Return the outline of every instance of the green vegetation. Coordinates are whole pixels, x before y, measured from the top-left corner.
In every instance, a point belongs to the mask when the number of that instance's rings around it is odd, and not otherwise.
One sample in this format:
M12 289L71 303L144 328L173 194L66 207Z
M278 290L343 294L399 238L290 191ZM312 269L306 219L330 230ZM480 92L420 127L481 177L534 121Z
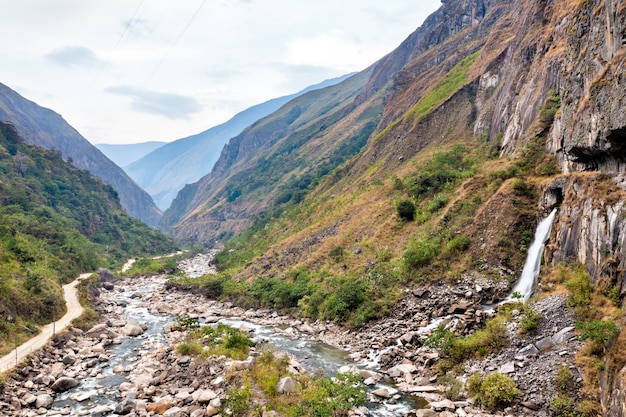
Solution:
M50 151L24 144L12 125L2 123L0 127L0 308L7 313L0 318L0 353L10 350L15 340L19 343L31 334L24 330L51 321L55 313L59 316L65 311L60 286L76 277L80 272L91 271L103 266L110 266L130 256L171 251L176 246L172 240L125 214L112 187L91 176L88 171L78 169L64 161L59 151Z
M519 320L520 326L520 331L522 334L527 333L537 328L540 321L543 317L543 314L540 312L525 304L522 314Z
M473 374L468 381L468 390L470 395L475 398L478 403L489 408L502 407L511 404L521 394L516 384L512 379L498 372L494 372L485 377L479 374Z
M427 346L440 349L443 359L438 366L440 370L444 373L468 359L475 357L484 357L492 353L496 353L509 344L505 325L506 317L503 315L498 315L487 322L485 328L481 329L466 337L456 336L442 324L424 341L424 345Z
M410 222L415 220L416 210L415 204L409 200L403 200L398 203L397 208L397 213L400 219L404 221Z
M411 109L402 117L394 121L378 134L374 140L377 140L386 134L396 125L406 117L410 118L415 123L419 122L422 118L430 113L451 97L464 86L468 83L467 77L469 69L482 50L479 50L467 56L457 63L443 78L439 80L423 98Z
M177 256L164 256L156 258L151 257L149 258L141 258L134 263L129 270L122 274L126 276L142 276L164 274L173 274L177 269L177 261L179 261L183 255L179 255Z
M186 316L176 318L180 330L188 330L185 340L177 346L177 352L180 354L208 357L214 355L219 356L221 355L238 360L246 359L248 356L249 349L253 344L252 340L242 331L221 323L216 326L204 326L200 327L197 320Z
M612 321L602 320L590 320L588 321L581 321L577 323L576 327L580 332L579 338L583 340L590 339L595 342L603 343L617 337L619 333L619 329Z

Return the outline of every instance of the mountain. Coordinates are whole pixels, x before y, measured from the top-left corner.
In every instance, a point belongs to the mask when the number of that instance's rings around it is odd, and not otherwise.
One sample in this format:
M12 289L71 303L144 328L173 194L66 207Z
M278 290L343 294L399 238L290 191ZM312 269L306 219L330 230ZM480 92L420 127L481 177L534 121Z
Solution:
M0 351L4 353L13 348L16 341L31 332L28 327L52 321L58 304L60 311L64 306L60 284L70 282L80 273L118 265L120 261L135 256L168 253L176 248L175 242L139 221L126 215L119 202L117 193L111 186L92 176L88 171L79 169L64 161L60 151L56 150L49 151L39 147L25 144L13 124L0 123L0 309L2 316L0 323Z
M420 370L411 377L435 377L427 371L436 366L439 376L469 378L468 367L478 376L493 369L508 369L521 385L513 413L521 415L626 415L624 296L626 292L626 186L626 111L626 2L603 0L448 0L396 49L364 71L336 85L296 98L230 140L209 175L181 190L159 224L179 240L226 246L216 257L221 274L196 283L206 294L253 308L282 308L312 323L338 322L358 327L344 343L375 345L388 368L409 358ZM504 298L521 271L537 223L558 209L544 255L546 269L538 285L539 297L521 308L538 308L544 316L535 332L523 337L519 322L502 307L501 314L477 332L472 325L485 322L479 307ZM554 346L553 329L566 323L568 331L576 331L580 345ZM458 309L466 311L445 322L427 340L417 337L428 323ZM562 363L578 376L562 377L566 388L559 388L557 367ZM518 363L529 350L535 352L518 373ZM502 344L508 347L499 358L509 365L494 359ZM441 360L424 360L426 354ZM445 294L438 304L436 293Z
M195 135L173 141L157 149L140 159L125 167L126 172L149 193L160 208L165 210L179 191L187 184L195 182L210 171L224 146L228 140L256 121L273 112L292 99L308 92L338 83L347 77L346 75L311 86L297 93L274 99L251 107L237 114L226 122Z
M24 98L5 85L0 84L0 121L10 121L27 143L40 146L49 149L57 149L61 151L64 157L79 168L87 169L94 175L113 186L119 195L121 203L129 215L141 220L150 226L154 226L158 223L161 213L148 194L137 185L125 172L106 157L85 139L59 115L51 110L39 106L35 103Z
M136 161L156 149L166 144L167 142L152 141L148 142L127 144L96 144L95 146L106 156L117 165L121 167L124 167Z

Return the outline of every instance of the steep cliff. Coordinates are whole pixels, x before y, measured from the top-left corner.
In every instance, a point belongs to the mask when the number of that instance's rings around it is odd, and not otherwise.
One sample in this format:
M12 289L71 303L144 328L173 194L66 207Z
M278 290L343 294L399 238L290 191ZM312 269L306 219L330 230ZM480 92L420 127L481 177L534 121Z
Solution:
M36 145L48 149L59 149L66 160L71 159L75 166L88 170L93 174L112 186L117 191L122 205L129 215L140 220L153 227L157 224L162 213L154 203L149 195L136 184L123 170L112 162L85 139L59 115L51 110L43 108L21 96L3 84L0 84L0 119L12 123L27 143Z

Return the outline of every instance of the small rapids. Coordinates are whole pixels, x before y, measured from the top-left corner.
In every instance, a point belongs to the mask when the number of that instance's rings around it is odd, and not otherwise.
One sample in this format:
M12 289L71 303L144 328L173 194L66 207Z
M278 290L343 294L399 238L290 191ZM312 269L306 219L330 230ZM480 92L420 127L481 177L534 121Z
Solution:
M80 385L56 397L53 406L57 408L69 407L72 415L93 415L101 410L107 415L117 415L105 410L112 410L123 401L119 388L122 383L129 381L127 372L113 373L115 366L132 367L139 363L144 355L167 344L163 335L164 325L172 321L172 316L153 312L147 308L145 301L134 293L149 293L155 290L158 284L152 283L136 291L128 291L117 294L114 300L119 305L125 306L123 314L127 319L146 324L148 329L140 336L124 338L121 343L108 346L106 352L110 359L95 366L90 375L81 379ZM250 329L253 340L261 344L272 344L278 351L287 353L296 359L301 366L312 374L319 371L332 376L343 366L365 368L365 366L356 364L346 352L323 343L299 336L298 338L286 335L282 329L259 325L248 321L231 318L223 318L219 321L234 327ZM420 398L400 394L391 381L384 378L375 385L367 388L372 391L379 388L386 388L393 398L378 401L371 393L365 405L369 416L381 417L404 416L419 405Z

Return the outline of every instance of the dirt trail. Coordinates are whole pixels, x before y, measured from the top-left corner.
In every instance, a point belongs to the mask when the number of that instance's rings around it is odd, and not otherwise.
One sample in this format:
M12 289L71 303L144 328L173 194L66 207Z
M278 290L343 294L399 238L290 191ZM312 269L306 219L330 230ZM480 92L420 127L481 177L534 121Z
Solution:
M66 314L54 323L50 323L44 326L39 334L21 345L17 349L17 357L15 349L0 359L0 373L13 368L29 354L44 347L52 337L54 332L59 333L64 329L76 318L82 314L83 308L79 303L76 287L81 280L92 275L90 273L80 275L77 279L70 283L63 286L64 298L67 306L67 310Z

